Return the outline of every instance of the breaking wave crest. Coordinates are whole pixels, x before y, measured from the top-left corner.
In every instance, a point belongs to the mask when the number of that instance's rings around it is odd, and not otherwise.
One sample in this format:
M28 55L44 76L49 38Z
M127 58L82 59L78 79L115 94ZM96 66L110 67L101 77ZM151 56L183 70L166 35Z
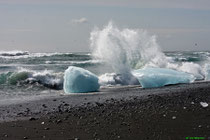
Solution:
M54 73L51 71L47 70L38 72L25 69L21 69L17 72L9 72L0 74L0 85L10 85L33 84L39 84L49 88L55 89L59 89L58 90L63 88L63 73Z
M8 57L21 56L25 56L29 55L29 52L27 51L1 51L0 54L1 57Z

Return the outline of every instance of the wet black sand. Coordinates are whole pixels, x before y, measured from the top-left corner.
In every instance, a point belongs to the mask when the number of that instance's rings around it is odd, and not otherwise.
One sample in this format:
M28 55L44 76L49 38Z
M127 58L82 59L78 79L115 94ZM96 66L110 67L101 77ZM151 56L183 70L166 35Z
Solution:
M210 82L203 83L185 84L152 89L142 89L136 86L116 88L102 89L101 92L90 94L72 95L68 96L64 95L43 100L15 105L0 106L1 119L0 130L0 139L9 139L13 140L24 139L52 139L62 140L75 139L79 139L83 140L90 139L102 139L106 140L111 139L137 139L142 140L146 139L157 140L177 140L186 139L186 137L201 137L207 139L210 137L210 106L206 107L202 107L200 102L205 102L210 103Z

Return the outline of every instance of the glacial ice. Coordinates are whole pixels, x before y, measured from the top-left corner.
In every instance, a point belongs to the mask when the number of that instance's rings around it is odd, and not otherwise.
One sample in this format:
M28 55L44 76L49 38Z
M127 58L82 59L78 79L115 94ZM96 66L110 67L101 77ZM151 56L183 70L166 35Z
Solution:
M90 72L89 71L78 67L72 66L70 66L66 71L65 69L64 80L64 89L65 93L78 93L89 92L93 92L98 90L100 86L98 82L98 77L94 74Z
M205 68L205 79L206 81L210 81L210 64L206 64L204 70Z
M192 75L188 73L177 71L171 69L161 68L143 68L145 69L140 69L132 71L132 73L139 81L139 82L143 88L148 88L161 87L167 85L182 83L190 83L194 81L195 79L196 78Z

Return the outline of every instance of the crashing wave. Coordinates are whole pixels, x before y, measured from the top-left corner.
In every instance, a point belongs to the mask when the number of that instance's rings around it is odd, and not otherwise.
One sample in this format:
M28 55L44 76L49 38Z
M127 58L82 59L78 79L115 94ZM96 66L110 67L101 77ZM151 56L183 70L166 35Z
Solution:
M166 56L161 50L156 40L156 36L150 35L147 31L143 30L135 29L127 29L129 28L121 29L117 28L112 22L108 22L110 23L102 29L96 28L91 32L90 43L91 41L92 56L96 59L100 60L106 63L107 66L111 66L113 73L108 73L104 74L99 77L99 82L103 85L114 85L118 83L122 84L133 84L132 79L134 79L129 77L134 77L132 71L137 69L152 68L163 68L173 72L178 70L182 74L188 75L192 75L198 80L202 80L208 77L205 71L201 65L193 63L199 61L204 58L209 57L207 53L201 52L197 54L199 56L191 56L191 54L185 53L175 54L178 56L177 59L170 59L173 57ZM161 74L159 70L155 70L150 72L156 72L156 74ZM115 80L119 78L122 82L121 83ZM185 80L190 82L193 80ZM177 83L176 81L171 83Z
M46 87L54 89L62 89L63 87L63 73L54 73L51 71L46 70L41 72L32 71L24 69L23 69L16 72L9 72L0 74L0 84L3 85L15 85L20 84L18 85L25 84L31 84L38 83Z

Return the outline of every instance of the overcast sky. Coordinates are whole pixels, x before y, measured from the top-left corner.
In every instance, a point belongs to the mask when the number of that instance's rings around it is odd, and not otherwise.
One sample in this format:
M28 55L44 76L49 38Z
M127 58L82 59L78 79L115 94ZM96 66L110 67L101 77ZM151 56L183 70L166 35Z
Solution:
M0 50L8 51L13 50L19 50L35 52L76 52L89 51L89 39L91 30L96 26L101 28L111 20L112 20L121 28L127 27L128 28L145 29L150 32L148 33L157 35L157 39L159 44L164 51L191 50L197 51L198 50L210 50L210 0L0 0Z

